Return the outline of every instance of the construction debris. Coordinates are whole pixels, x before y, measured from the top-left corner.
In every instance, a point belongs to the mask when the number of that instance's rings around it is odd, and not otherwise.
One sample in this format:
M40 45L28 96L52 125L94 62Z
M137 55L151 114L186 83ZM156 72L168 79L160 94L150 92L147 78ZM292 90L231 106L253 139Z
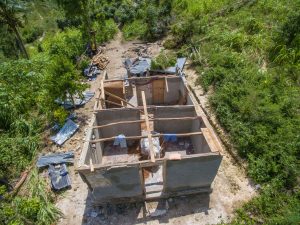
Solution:
M123 63L127 71L129 77L132 76L138 76L136 77L144 76L148 76L147 73L156 73L171 74L175 74L182 75L182 72L184 68L186 62L186 58L177 58L177 61L175 65L171 67L169 67L164 70L152 70L151 67L151 59L146 57L139 57L137 58L132 60L127 58Z
M38 161L37 162L37 167L40 168L51 165L52 164L70 163L74 163L74 152L72 151L68 151L70 152L60 153L52 154L39 157Z
M50 139L54 142L59 145L61 145L67 140L76 132L79 127L79 126L70 119L67 120L67 121L61 129L56 135L51 137Z
M57 165L49 165L48 172L49 175L51 180L51 185L54 190L60 190L64 188L71 187L71 181L67 168L65 164L59 164Z
M99 69L103 70L105 69L109 62L109 61L105 56L101 54L98 54L94 56L92 60L93 65L96 65Z
M73 101L71 97L72 96L68 96L66 100L64 101L63 101L59 99L55 100L55 102L61 105L66 109L70 109L72 108L81 106L85 104L89 101L90 101L92 97L93 97L95 93L90 91L86 91L82 93L82 96L77 96L79 95L73 96Z
M91 65L93 64L89 65L85 70L84 68L84 75L87 77L91 78L95 78L99 75L101 74L101 70L99 69L98 68L96 65Z

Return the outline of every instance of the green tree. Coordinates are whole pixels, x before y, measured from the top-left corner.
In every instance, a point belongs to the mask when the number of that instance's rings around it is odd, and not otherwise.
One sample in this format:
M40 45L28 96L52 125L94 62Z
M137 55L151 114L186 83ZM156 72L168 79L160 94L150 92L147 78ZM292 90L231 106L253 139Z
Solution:
M19 27L23 27L22 21L20 16L25 14L24 13L26 9L24 4L22 1L12 0L0 0L0 24L2 24L7 25L9 30L14 33L18 41L21 50L26 58L29 59L29 56L27 52L18 29Z
M61 6L65 13L66 18L69 19L80 19L80 20L82 24L82 33L83 37L89 40L91 40L91 35L90 33L92 30L91 14L92 14L93 5L91 0L57 0L57 1L60 7Z

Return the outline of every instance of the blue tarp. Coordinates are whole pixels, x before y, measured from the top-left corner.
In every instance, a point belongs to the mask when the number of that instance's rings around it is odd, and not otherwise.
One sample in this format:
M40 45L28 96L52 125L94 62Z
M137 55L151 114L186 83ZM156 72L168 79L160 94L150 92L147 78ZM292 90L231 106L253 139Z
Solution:
M60 164L62 165L55 165L57 166L51 165L49 165L48 172L49 176L50 176L52 188L55 190L60 190L64 188L72 186L71 185L71 181L67 168L65 164Z
M137 61L133 62L131 65L129 64L129 68L130 74L139 75L143 76L144 72L145 74L147 70L150 70L151 64L151 59L149 58L144 58L140 57ZM128 64L129 63L128 61L124 61Z
M122 148L127 148L127 144L126 140L125 135L121 134L117 136L114 141L113 145L116 146L120 146Z
M74 101L75 107L81 106L85 104L93 97L95 93L94 92L86 91L82 93L83 97L83 99L82 99L78 96L74 97ZM70 109L74 107L71 98L68 98L64 101L58 100L60 99L55 100L55 102L61 105L66 109Z
M164 134L163 137L164 141L167 142L176 142L177 141L177 137L176 134Z
M66 123L64 125L56 135L51 137L51 140L56 143L56 144L61 145L75 133L79 127L79 126L70 119L68 119Z
M47 155L39 157L38 161L37 162L37 167L39 168L47 166L53 164L70 163L74 163L74 152L72 151L64 153L59 153Z
M138 75L143 76L146 72L147 70L151 70L151 59L149 58L144 58L140 57L137 61L133 62L132 63L130 59L126 59L124 63L126 68L129 70L130 74L134 75ZM164 70L152 70L155 71L163 73L174 74L176 73L176 67L180 73L183 69L186 62L186 58L177 58L177 61L175 65Z

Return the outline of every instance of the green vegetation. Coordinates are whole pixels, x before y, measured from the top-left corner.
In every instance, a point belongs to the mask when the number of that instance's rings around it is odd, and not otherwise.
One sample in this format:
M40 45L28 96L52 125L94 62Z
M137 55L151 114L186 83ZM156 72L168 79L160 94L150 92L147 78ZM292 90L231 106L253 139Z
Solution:
M47 185L44 180L40 179L36 170L34 170L29 178L26 193L21 197L16 197L11 200L10 204L4 203L0 204L0 220L1 224L28 224L49 225L54 224L61 215L62 215L60 211L55 207L54 202L55 199L53 194L47 190Z
M82 14L77 17L79 25L73 25L72 19L70 23L62 24L66 20L67 8L60 8L55 1L34 1L0 0L0 31L1 35L0 40L1 45L0 52L0 175L1 185L5 179L11 184L18 179L22 171L34 164L37 153L42 149L45 132L55 121L62 125L69 114L64 108L55 103L56 99L65 100L68 96L79 95L88 87L82 81L81 71L87 64L88 56L82 55L85 51L90 38L87 30L82 28L87 17ZM15 197L6 193L9 186L0 185L0 195L4 197L0 203L0 224L54 224L61 214L54 206L55 197L48 188L44 178L38 176L37 170L30 173L30 177L19 195ZM111 19L97 21L88 13L91 24L96 31L96 39L99 44L112 38L118 29L115 22Z
M299 159L300 141L299 130L300 124L299 109L300 89L299 85L300 73L300 20L299 1L281 1L266 0L262 1L242 1L238 3L232 1L175 1L173 7L178 19L171 25L172 37L168 40L167 45L172 47L177 46L180 54L191 55L194 66L200 75L198 81L207 90L212 87L213 91L210 102L221 124L230 135L232 141L241 156L247 159L249 163L248 171L253 180L262 185L261 194L238 211L234 224L295 224L300 221L299 214Z
M55 104L54 100L79 93L86 88L81 82L80 72L88 63L88 56L78 57L96 40L97 44L110 40L121 29L126 40L139 39L153 41L167 36L164 46L180 55L190 56L194 67L199 75L198 82L207 90L212 90L210 102L220 123L230 136L232 142L240 155L248 161L248 172L250 177L262 187L258 196L238 210L232 224L296 224L300 222L299 163L300 138L299 134L300 120L300 1L250 0L193 0L131 0L95 1L71 0L37 1L0 0L0 171L0 178L12 179L18 177L23 170L31 164L42 145L41 137L46 128L54 121L63 123L69 112ZM53 224L60 214L53 206L53 199L45 189L45 182L34 173L27 185L28 192L14 198L8 197L0 203L0 221L5 224ZM174 57L162 52L153 62L152 68L162 69L174 64ZM28 187L33 184L37 184L36 192ZM5 192L5 186L0 186L0 194Z
M170 52L168 52L162 51L158 56L153 59L152 58L151 65L151 69L156 70L163 70L167 69L167 68L175 65L176 63L177 58L176 55Z
M98 8L96 5L95 15L100 16L104 19L114 19L119 25L124 34L124 39L129 40L138 39L150 41L154 41L160 38L166 34L167 30L171 17L170 17L172 1L170 0L160 0L162 1L152 0L148 1L144 0L129 1L123 0L115 0L111 1L102 1L102 5Z

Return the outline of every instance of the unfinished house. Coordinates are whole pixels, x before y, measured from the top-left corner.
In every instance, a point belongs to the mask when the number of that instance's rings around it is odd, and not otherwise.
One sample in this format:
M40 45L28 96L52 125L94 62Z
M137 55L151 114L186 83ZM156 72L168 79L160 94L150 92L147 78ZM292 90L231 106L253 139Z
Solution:
M102 80L94 110L94 115L91 127L87 134L86 140L77 170L90 188L95 203L130 201L141 201L211 191L211 185L216 175L222 159L220 152L220 145L207 119L186 84L184 77L172 75L167 76L133 77L123 80Z

